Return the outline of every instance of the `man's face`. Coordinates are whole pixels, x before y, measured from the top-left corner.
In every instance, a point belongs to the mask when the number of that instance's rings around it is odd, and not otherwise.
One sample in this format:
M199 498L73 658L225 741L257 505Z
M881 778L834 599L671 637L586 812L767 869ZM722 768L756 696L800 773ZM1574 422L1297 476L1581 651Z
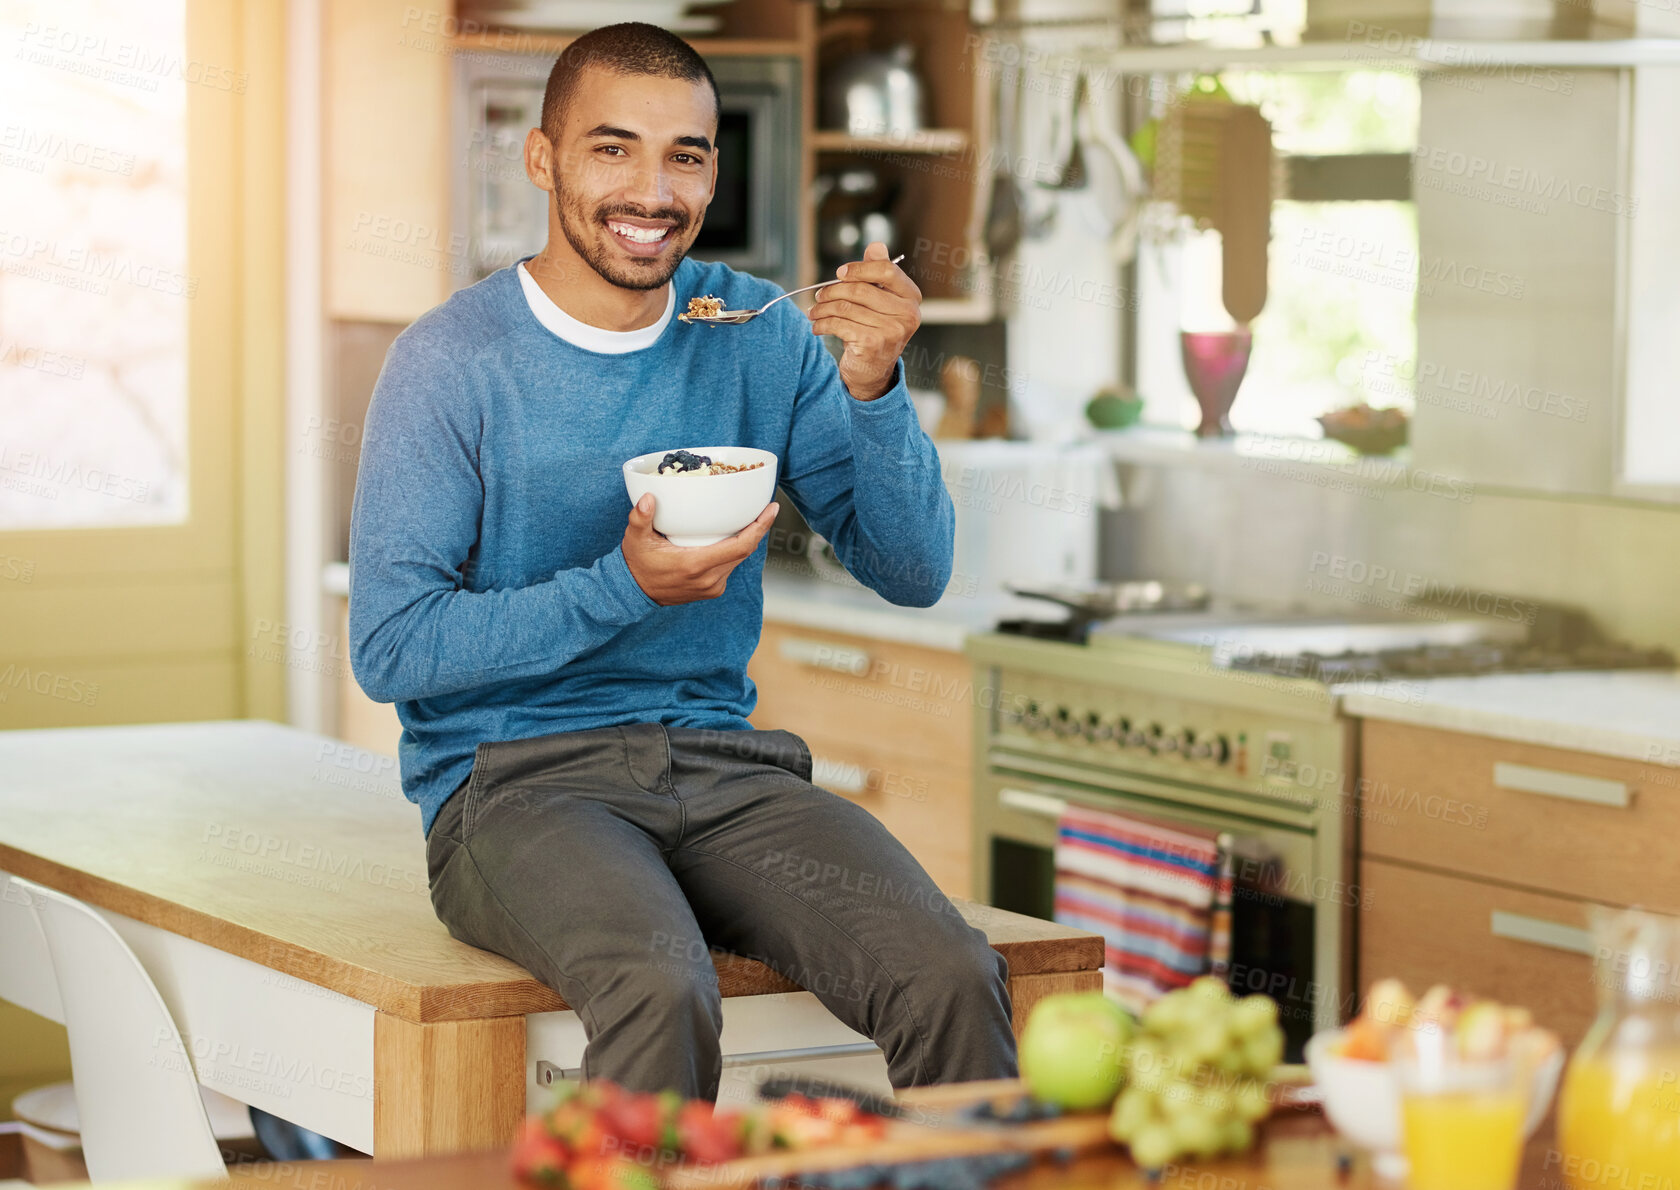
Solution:
M711 87L699 82L586 68L565 112L549 161L560 229L576 253L606 281L626 289L653 290L669 281L700 230L716 181L715 141L717 118ZM532 176L540 186L545 179L533 168Z

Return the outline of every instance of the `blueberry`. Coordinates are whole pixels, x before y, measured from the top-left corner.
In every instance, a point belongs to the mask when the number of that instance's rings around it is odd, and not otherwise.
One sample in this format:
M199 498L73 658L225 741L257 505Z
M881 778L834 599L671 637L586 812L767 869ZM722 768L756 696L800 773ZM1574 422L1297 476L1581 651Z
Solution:
M712 461L709 457L685 450L677 450L666 454L656 470L664 474L668 468L679 472L696 470L709 465Z

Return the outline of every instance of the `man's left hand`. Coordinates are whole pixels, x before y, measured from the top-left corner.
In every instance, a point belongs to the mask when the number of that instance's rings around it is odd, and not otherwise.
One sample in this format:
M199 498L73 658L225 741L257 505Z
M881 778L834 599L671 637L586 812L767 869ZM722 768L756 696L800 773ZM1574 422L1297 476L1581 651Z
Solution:
M834 334L845 345L838 370L851 396L866 401L880 397L891 388L896 363L920 323L921 291L898 266L890 262L886 244L875 241L867 246L862 261L845 264L836 272L842 281L817 291L809 316L814 334Z

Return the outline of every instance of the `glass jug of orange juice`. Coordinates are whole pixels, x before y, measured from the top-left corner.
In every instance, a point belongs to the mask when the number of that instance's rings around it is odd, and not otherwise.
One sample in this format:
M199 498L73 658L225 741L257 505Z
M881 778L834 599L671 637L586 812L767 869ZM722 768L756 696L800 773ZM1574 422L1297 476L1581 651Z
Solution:
M1608 1190L1613 1187L1680 1187L1680 919L1633 910L1613 911L1595 907L1592 916L1599 1015L1571 1059L1559 1100L1558 1129L1564 1176L1572 1190Z

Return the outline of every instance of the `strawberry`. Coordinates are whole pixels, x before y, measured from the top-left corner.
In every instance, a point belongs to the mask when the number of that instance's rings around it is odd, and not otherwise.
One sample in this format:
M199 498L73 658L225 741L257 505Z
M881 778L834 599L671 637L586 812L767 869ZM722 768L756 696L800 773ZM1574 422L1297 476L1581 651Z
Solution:
M664 1111L657 1096L648 1093L625 1096L601 1110L602 1121L607 1130L621 1141L626 1149L654 1153L661 1149L665 1126Z
M563 1141L568 1150L578 1156L596 1156L608 1151L614 1140L606 1128L600 1113L585 1104L581 1097L574 1097L551 1110L544 1119L549 1133Z
M696 1100L685 1104L678 1114L678 1129L683 1156L703 1163L728 1160L740 1155L739 1118L733 1113L716 1113L712 1104L703 1100Z
M565 1186L568 1151L560 1139L550 1134L546 1122L542 1117L534 1115L526 1118L521 1134L513 1149L512 1164L516 1176L527 1181L547 1186Z

